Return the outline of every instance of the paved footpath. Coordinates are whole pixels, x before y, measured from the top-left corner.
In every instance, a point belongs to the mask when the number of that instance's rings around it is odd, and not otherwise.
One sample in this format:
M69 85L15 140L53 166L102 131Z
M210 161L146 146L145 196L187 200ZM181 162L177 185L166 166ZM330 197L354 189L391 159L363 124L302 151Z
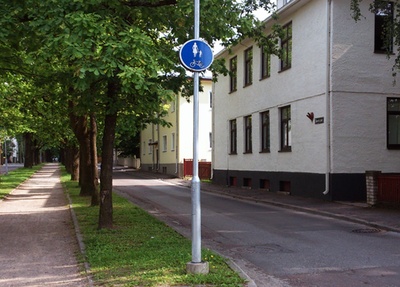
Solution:
M0 287L12 287L27 286L31 287L42 286L66 286L70 287L81 286L89 286L87 277L82 274L83 266L78 264L76 256L79 250L72 219L67 200L60 182L60 172L57 164L48 164L17 188L0 203Z

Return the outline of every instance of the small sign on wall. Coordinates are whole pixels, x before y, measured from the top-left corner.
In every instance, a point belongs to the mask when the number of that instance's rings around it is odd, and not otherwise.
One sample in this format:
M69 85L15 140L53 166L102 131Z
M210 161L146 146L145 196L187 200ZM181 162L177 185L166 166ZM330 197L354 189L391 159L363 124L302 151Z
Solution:
M324 117L318 117L320 118L315 118L315 124L323 124L324 122Z

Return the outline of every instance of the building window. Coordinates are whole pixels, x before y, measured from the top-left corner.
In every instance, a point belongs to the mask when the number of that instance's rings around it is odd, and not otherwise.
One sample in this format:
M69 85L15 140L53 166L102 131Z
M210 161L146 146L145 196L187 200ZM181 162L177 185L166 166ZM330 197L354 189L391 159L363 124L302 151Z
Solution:
M209 147L212 148L212 132L209 132Z
M252 182L251 178L243 178L243 187L251 188L252 186Z
M379 53L393 53L393 34L392 30L393 18L393 2L382 1L378 1L373 8L375 15L375 35L374 48L374 52Z
M172 133L171 136L171 151L174 151L175 149L175 133Z
M252 151L252 118L251 116L248 116L244 117L245 136L245 148L244 152L247 153L251 153Z
M175 101L172 101L170 104L170 110L171 112L175 112L175 103L176 105Z
M260 113L261 129L261 152L269 152L270 150L270 126L269 111L267 111Z
M143 149L142 147L143 155L147 154L146 153L146 143L147 142L143 141Z
M261 47L261 80L270 76L271 66L271 57L270 53L267 52L265 47Z
M163 152L166 152L167 150L167 137L165 134L163 137Z
M290 106L287 106L280 109L280 123L281 131L280 129L281 135L281 151L291 151L291 111Z
M229 67L230 75L230 92L233 92L237 90L237 57L235 56L234 58L230 59L230 69Z
M212 91L209 91L209 107L212 108L212 107L213 101L212 103L213 99L213 95Z
M387 148L390 149L400 149L400 98L388 98L387 101Z
M292 52L292 24L290 21L290 23L284 26L283 27L283 35L281 39L281 48L282 52L281 57L281 71L291 68Z
M148 143L149 149L149 154L152 154L153 148L153 143L152 139L149 139L149 145Z
M253 51L252 47L244 51L244 62L245 60L244 66L245 70L244 71L244 77L245 75L244 81L244 85L247 86L252 84L252 79L253 55Z
M237 126L236 119L232 120L230 120L230 154L237 154Z

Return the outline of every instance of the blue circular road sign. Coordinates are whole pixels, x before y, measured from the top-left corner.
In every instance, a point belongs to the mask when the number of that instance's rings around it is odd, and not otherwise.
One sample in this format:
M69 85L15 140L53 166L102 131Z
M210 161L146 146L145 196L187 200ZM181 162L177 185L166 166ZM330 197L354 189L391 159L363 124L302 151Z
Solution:
M185 43L180 50L179 54L181 62L185 68L191 71L196 72L200 72L205 70L210 67L213 61L214 57L211 47L205 41L194 39L195 40L190 40Z

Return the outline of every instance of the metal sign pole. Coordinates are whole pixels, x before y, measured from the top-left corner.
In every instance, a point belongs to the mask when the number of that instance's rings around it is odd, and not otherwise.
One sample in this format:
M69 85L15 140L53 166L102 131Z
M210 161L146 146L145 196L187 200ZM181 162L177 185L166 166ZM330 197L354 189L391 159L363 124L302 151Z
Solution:
M199 120L199 100L198 96L199 90L199 72L194 72L194 88L193 111L193 167L192 190L192 262L198 263L201 262L201 219L200 196L200 180L198 174L198 138L199 130L198 132ZM194 17L194 39L199 39L199 4L200 0L194 0L194 8L195 12Z
M198 145L199 123L199 72L195 71L194 74L193 119L193 175L191 185L192 207L192 262L187 264L187 273L205 274L209 272L209 267L207 262L202 262L201 253L201 217L200 194L200 180L198 174ZM194 40L199 39L200 0L194 0Z

